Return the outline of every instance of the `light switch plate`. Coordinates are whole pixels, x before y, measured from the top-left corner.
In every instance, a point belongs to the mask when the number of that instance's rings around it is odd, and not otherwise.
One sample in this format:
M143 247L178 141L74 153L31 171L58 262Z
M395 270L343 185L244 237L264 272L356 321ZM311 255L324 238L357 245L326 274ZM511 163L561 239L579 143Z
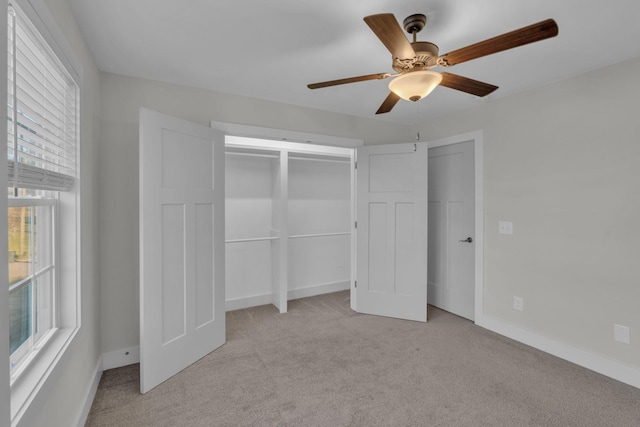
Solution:
M621 325L615 324L614 325L614 340L622 343L629 344L630 342L630 332L629 327Z
M513 233L513 223L509 221L499 221L499 230L498 230L500 234L512 235Z

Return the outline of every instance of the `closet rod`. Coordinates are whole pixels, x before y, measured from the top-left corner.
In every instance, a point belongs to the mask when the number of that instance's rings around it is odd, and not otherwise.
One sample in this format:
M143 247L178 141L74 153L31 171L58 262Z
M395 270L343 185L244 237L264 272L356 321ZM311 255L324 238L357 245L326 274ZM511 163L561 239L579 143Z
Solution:
M351 234L350 232L337 232L335 233L324 233L312 234L296 235L292 235L288 236L288 238L293 239L310 238L317 237L322 237L343 236L347 236Z

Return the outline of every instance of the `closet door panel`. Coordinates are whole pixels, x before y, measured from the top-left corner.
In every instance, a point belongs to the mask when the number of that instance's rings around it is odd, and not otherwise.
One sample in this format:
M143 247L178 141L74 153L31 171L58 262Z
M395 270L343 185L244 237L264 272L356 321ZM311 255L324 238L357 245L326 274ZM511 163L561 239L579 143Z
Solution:
M140 114L139 162L140 294L140 392L145 393L223 344L226 340L225 325L225 275L224 222L225 212L224 135L210 128L142 108Z
M427 298L427 207L427 143L403 144L381 145L358 148L357 191L357 312L426 322Z

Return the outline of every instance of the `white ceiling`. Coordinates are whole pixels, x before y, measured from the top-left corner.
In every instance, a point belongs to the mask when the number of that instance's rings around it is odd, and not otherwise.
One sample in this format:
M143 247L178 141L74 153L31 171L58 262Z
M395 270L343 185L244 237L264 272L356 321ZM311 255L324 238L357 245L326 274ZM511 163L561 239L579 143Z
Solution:
M469 107L628 59L640 56L640 2L636 0L538 0L532 1L478 0L243 0L225 1L203 0L70 0L80 26L101 70L108 72L179 84L364 117L403 123L413 123ZM407 16L416 13L427 14L427 25L417 38L437 43L441 54L549 18L555 19L559 27L558 37L450 67L448 71L499 86L497 91L484 99L439 86L431 95L417 103L400 101L391 113L375 116L375 112L388 93L388 80L365 82L314 90L305 87L309 83L374 73L391 72L391 55L363 21L362 17L378 13L393 13L400 22Z

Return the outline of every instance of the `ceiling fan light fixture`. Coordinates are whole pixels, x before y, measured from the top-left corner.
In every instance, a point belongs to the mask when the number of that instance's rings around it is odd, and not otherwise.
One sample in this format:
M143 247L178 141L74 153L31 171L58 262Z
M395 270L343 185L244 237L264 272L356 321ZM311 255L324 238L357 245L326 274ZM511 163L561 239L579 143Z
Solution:
M392 79L388 86L390 90L403 99L410 101L417 101L429 95L442 81L442 76L440 73L426 70L419 70L405 73Z

